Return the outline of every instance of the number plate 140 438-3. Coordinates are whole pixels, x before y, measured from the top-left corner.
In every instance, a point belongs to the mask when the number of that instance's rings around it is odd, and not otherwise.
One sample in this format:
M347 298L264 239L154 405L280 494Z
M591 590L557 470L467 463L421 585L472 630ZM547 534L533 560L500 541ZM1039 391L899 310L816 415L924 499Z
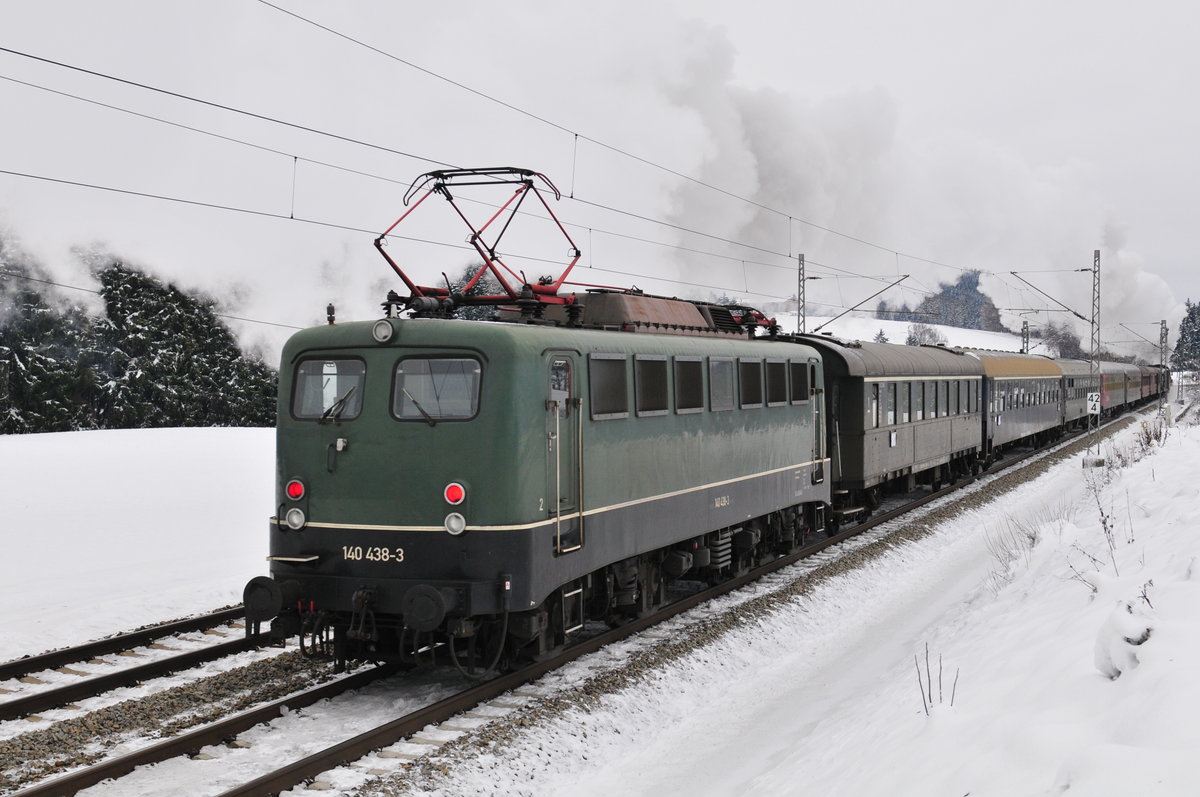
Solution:
M405 555L404 549L399 547L392 547L362 546L342 545L343 559L351 561L365 561L399 563L404 561Z

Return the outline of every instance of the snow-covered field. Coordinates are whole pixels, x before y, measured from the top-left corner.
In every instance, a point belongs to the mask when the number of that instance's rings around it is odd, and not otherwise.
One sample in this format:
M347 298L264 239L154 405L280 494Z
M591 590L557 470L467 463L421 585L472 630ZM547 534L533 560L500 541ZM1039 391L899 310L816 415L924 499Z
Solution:
M1200 549L1195 518L1200 516L1200 427L1178 426L1145 457L1123 469L1084 471L1078 459L1063 463L997 505L975 511L862 570L827 583L763 623L734 634L623 692L457 768L442 794L600 794L1045 795L1193 795L1200 790ZM246 579L265 571L266 520L272 510L273 433L269 430L197 429L99 432L0 437L6 554L0 562L0 660L237 602ZM1120 435L1109 458L1139 451L1137 425ZM934 695L928 717L918 685L918 664ZM206 793L202 784L173 784L173 793ZM925 675L926 647L933 673Z
M252 576L267 573L267 530L274 497L274 430L229 428L108 431L0 436L0 506L5 550L0 558L0 661L239 603L243 586Z

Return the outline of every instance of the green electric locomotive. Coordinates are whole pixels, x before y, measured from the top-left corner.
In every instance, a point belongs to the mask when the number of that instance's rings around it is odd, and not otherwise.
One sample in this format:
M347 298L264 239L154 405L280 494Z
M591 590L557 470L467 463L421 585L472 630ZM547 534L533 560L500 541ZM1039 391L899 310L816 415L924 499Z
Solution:
M493 247L477 246L507 292L485 300L500 306L500 321L453 319L466 294L416 286L392 263L413 294L405 300L393 296L382 319L308 329L293 336L283 350L279 381L276 515L270 522L270 575L252 579L244 594L250 628L268 621L275 637L299 635L306 650L331 654L341 664L353 659L415 661L430 655L486 667L543 655L592 621L612 623L649 612L662 603L672 579L719 581L766 559L799 549L806 535L823 530L829 497L821 357L809 344L754 335L767 321L752 312L625 291L597 290L562 298L555 283L508 287ZM434 190L453 180L497 177L477 171L440 174ZM532 190L532 173L519 172L518 191Z
M818 353L809 346L711 331L706 335L654 334L517 323L387 318L311 329L294 335L283 350L278 411L278 513L271 523L270 578L255 579L246 591L252 621L272 620L276 635L303 634L309 644L333 644L338 658L403 658L442 643L458 656L455 642L482 636L474 650L542 653L590 620L613 620L646 612L661 602L671 578L715 580L741 572L764 556L794 551L805 534L821 528L830 488L824 478L822 375ZM625 312L636 302L643 313L668 300L613 293L585 297ZM690 304L700 330L702 310Z

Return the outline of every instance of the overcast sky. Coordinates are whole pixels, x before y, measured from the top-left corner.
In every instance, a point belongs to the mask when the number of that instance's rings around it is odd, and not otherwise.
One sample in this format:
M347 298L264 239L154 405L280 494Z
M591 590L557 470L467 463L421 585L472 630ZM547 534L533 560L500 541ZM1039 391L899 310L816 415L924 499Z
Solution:
M796 293L796 254L809 262L808 301L849 307L905 273L911 277L883 298L911 304L967 269L979 269L1007 324L1018 329L1023 309L1056 306L1011 275L1012 270L1085 316L1090 312L1090 275L1093 249L1102 249L1103 340L1111 343L1135 338L1118 321L1155 340L1160 318L1176 330L1185 298L1200 299L1200 273L1188 238L1198 210L1200 115L1193 93L1200 55L1193 41L1200 10L1188 3L910 1L904 4L690 0L583 4L541 2L428 4L278 0L281 11L256 0L218 0L202 4L0 0L0 47L293 124L287 126L0 51L0 170L235 208L236 212L0 173L0 225L65 283L94 287L73 248L104 250L222 299L231 314L293 327L321 323L330 300L344 319L373 317L388 287L401 287L370 242L403 212L403 190L420 173L440 167L515 165L544 172L567 196L554 207L584 252L579 282L637 286L658 293L724 292L761 305ZM388 250L427 284L470 261L446 203L430 201L395 232L435 243L394 239ZM530 218L511 242L513 265L540 274L553 268L536 257L562 261L566 243L540 234L546 225ZM239 322L238 330L273 356L288 328ZM1069 319L1060 312L1024 316L1035 324Z

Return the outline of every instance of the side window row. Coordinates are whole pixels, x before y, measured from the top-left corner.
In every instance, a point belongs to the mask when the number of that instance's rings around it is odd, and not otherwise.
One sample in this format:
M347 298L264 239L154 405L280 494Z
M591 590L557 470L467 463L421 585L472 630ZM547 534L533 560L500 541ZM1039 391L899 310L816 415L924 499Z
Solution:
M995 380L995 394L989 402L989 412L998 412L1029 407L1057 404L1061 398L1061 385L1059 379L1048 379L1024 380Z
M928 380L873 382L864 383L865 395L865 428L877 428L959 414L978 412L980 383L978 379Z
M1075 378L1067 378L1067 396L1071 399L1086 399L1087 392L1098 392L1097 384L1098 380L1090 377L1079 377Z
M808 402L815 377L815 365L806 361L725 357L677 356L644 354L632 356L633 410L638 417L704 412L706 408L714 412L784 406ZM590 354L589 359L590 404L592 419L604 420L628 417L630 411L629 366L630 356L622 354Z

